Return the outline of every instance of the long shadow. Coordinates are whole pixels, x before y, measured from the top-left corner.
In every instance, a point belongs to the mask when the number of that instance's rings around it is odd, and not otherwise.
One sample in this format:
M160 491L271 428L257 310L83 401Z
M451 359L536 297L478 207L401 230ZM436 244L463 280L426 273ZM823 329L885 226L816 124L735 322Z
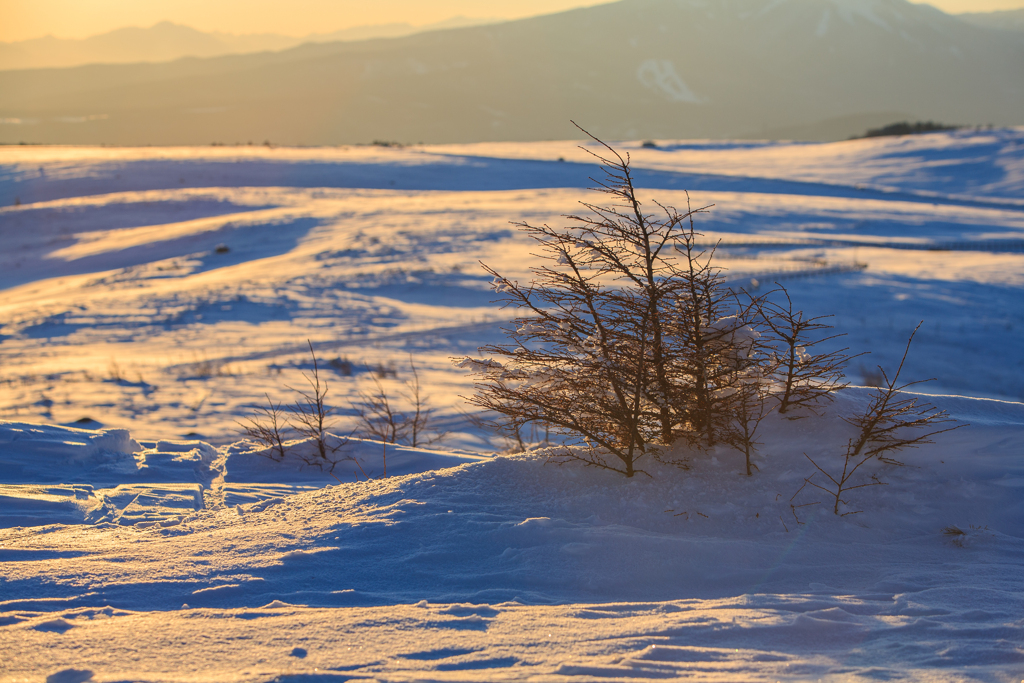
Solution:
M207 197L186 197L176 196L147 201L142 200L105 202L96 204L33 207L26 206L17 211L0 213L0 231L37 231L41 229L54 236L86 233L165 224L271 208L271 205L243 205Z
M188 256L190 263L184 273L193 274L230 266L252 260L279 255L289 252L313 229L321 223L319 219L303 217L289 220L252 224L244 220L240 224L229 221L217 229L163 240L156 239L146 243L70 260L47 258L51 252L69 245L64 242L23 253L17 266L0 273L0 289L11 287L48 278L77 275L121 269L118 279L131 279L131 269L153 262ZM167 270L166 276L175 277L175 270ZM0 231L10 228L0 223Z
M393 163L251 160L241 162L207 159L124 161L89 164L89 172L76 177L43 176L0 169L0 205L13 205L16 197L23 203L116 192L207 187L279 187L467 191L493 191L550 188L588 188L600 170L593 164L434 154L397 158ZM845 198L891 200L932 204L1002 208L1024 212L1024 204L996 198L953 198L912 191L888 191L837 184L715 174L700 174L638 168L633 169L637 185L648 189L747 192Z

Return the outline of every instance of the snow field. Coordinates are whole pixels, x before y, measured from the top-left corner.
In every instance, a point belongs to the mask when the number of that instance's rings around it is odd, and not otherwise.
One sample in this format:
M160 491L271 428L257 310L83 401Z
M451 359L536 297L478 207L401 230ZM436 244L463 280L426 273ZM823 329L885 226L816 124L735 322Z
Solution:
M172 526L57 526L7 530L3 536L5 601L0 604L11 624L0 631L0 642L22 654L11 661L39 665L30 652L47 652L47 660L95 672L98 680L166 680L171 670L213 680L261 680L261 657L276 675L332 669L379 680L446 677L444 672L470 670L480 679L570 676L580 679L678 677L799 680L900 674L914 680L1005 680L1024 663L1020 563L1024 555L1024 463L1021 459L1024 409L1020 404L964 398L936 398L937 404L972 424L906 456L906 467L874 466L887 485L850 492L850 515L839 516L796 491L811 471L804 450L833 465L850 429L838 417L864 406L868 390L845 390L824 416L768 423L755 477L742 476L740 455L725 448L705 454L676 451L690 469L640 461L654 477L627 478L575 464L552 465L542 453L490 458L452 468L343 485L192 512ZM143 659L118 670L108 652L133 649L134 623L148 614L160 614L161 625ZM539 640L531 629L546 618L558 621L558 636ZM258 470L269 480L276 463L257 459L242 478ZM181 643L202 656L184 664ZM295 646L307 651L301 662L288 658ZM954 525L965 531L963 538L942 532Z
M820 416L766 421L755 476L741 476L741 455L728 449L664 454L688 469L645 458L636 478L547 461L545 452L498 456L511 445L462 415L470 380L449 361L501 340L500 324L511 316L495 307L478 259L515 279L528 279L532 248L507 221L558 223L584 199L593 169L570 142L393 149L163 149L9 148L0 156L0 419L0 498L0 681L565 680L804 680L1018 681L1024 678L1024 487L1021 326L1023 131L1002 129L818 145L777 143L661 142L656 150L628 142L644 195L672 204L716 205L699 223L733 284L782 282L808 314L830 314L852 352L873 351L848 372L854 385L872 380L875 363L891 368L917 321L925 319L904 372L907 379L939 378L918 388L966 426L902 457L905 467L871 464L885 485L851 491L839 517L804 481L814 470L804 453L833 468L851 429L840 418L864 407L870 389L848 388ZM313 342L335 414L336 476L304 465L299 441L282 464L255 454L236 424L267 399L290 403L312 367L305 340ZM387 446L388 479L365 480L384 473L384 444L344 436L357 424L352 404L376 376L400 405L413 362L446 438L432 449Z

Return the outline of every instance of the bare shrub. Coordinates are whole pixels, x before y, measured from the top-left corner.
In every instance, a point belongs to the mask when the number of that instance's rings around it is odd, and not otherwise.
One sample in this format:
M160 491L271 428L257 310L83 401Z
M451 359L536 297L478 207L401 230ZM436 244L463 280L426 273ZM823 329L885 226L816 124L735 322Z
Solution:
M107 372L107 379L116 382L121 382L126 380L126 371L114 358L109 360Z
M757 439L758 430L762 422L772 411L769 400L768 384L758 381L751 381L738 387L733 404L733 417L731 427L726 438L729 445L742 453L745 459L745 474L751 477L754 466L752 459L761 443Z
M550 446L550 426L545 424L530 423L528 431L508 421L504 416L488 411L479 411L474 413L459 411L463 418L479 430L500 436L505 442L501 453L506 454L523 453L533 448Z
M965 531L954 525L950 525L942 529L942 533L947 536L948 536L952 544L958 547L965 547L967 535Z
M969 525L967 532L956 525L950 525L942 529L942 533L947 537L953 545L960 548L964 548L968 546L975 536L986 534L989 530L988 526L983 526Z
M423 393L417 370L411 356L409 362L413 380L406 382L407 391L405 396L413 408L405 419L406 431L406 437L410 446L416 447L425 443L433 443L439 440L444 435L436 435L431 438L427 439L427 432L434 410L427 405L428 397Z
M378 439L386 443L403 443L413 447L433 444L441 440L444 435L436 433L430 435L429 430L434 410L428 406L429 398L423 391L415 363L410 355L409 363L412 379L405 382L405 391L399 392L399 396L412 407L407 411L399 410L376 375L371 377L375 389L369 393L360 393L360 398L355 407L359 420L358 431L366 437Z
M794 408L804 407L812 409L824 401L832 401L832 393L848 386L844 381L844 368L852 357L846 355L847 348L829 352L816 352L815 347L844 335L821 336L819 332L833 328L822 321L833 316L805 317L803 311L794 312L791 298L782 285L773 295L784 297L785 303L777 303L768 298L762 300L758 315L775 345L775 376L782 386L777 397L779 414L785 414Z
M404 416L392 407L392 402L381 382L374 376L370 376L374 386L374 391L370 393L360 393L360 401L355 405L360 425L357 432L366 437L380 440L386 443L397 443L400 434L404 433Z
M309 390L289 388L299 394L300 399L293 404L292 409L295 430L303 437L312 440L316 450L312 453L300 456L307 465L314 466L331 474L339 461L353 459L337 457L336 453L347 443L342 437L339 444L333 447L328 444L328 431L333 411L326 403L328 388L327 382L321 378L317 359L311 343L307 339L313 363L313 370L311 374L302 374L309 385Z
M460 359L459 365L478 373L477 394L468 400L478 407L504 415L510 428L517 433L533 422L545 422L573 440L578 448L565 449L565 456L633 477L637 463L663 430L651 411L664 413L666 430L671 431L666 377L661 373L660 405L652 403L650 356L660 360L662 349L656 349L663 310L659 303L663 262L657 257L683 219L669 210L667 221L652 221L640 210L627 161L608 147L615 159L598 157L607 175L596 190L611 196L614 204L604 207L585 204L593 216L566 216L575 225L565 228L519 224L539 245L545 265L532 269L535 281L525 286L504 277L486 265L505 306L521 307L528 315L514 320L515 329L505 330L511 343L481 348L481 352L504 359Z
M567 215L568 226L515 224L536 242L540 264L532 268L530 283L516 282L484 264L502 304L520 312L505 331L507 342L480 348L481 357L452 359L476 375L476 393L466 400L483 411L501 416L495 423L523 450L525 430L541 425L558 435L564 447L555 459L580 461L632 477L639 471L638 462L657 447L681 441L700 450L725 442L744 455L747 476L753 472L760 425L776 406L783 415L801 407L812 411L843 387L847 349L823 351L823 345L841 335L827 335L826 316L809 317L796 310L785 288L760 296L730 290L714 261L715 249L701 249L693 218L711 207L677 209L654 202L656 212L647 213L635 190L629 159L590 135L603 148L599 154L586 149L600 164L604 174L593 189L608 199L604 204L581 203L587 215ZM803 483L831 494L836 515L846 491L884 483L873 476L864 482L862 469L872 457L893 465L892 452L922 444L941 431L928 428L951 420L941 411L898 394L918 382L898 384L907 353L891 381L881 368L880 389L865 413L846 420L859 430L843 457L843 469L834 473L808 456L818 471ZM377 411L395 440L400 427L380 403L388 398L379 390Z
M533 281L526 286L511 280L485 265L505 306L513 306L525 312L506 333L510 343L480 348L490 358L455 360L478 375L476 395L468 399L473 405L503 415L513 434L532 424L545 424L568 440L565 457L633 477L637 462L656 444L670 444L680 437L697 446L711 446L730 432L735 391L728 390L763 361L755 344L757 299L743 303L728 290L710 252L698 249L693 217L709 207L681 211L656 203L657 214L645 213L634 186L628 158L593 137L605 150L600 154L590 152L600 163L605 176L594 189L610 198L608 205L582 204L590 214L565 216L572 225L562 228L516 224L538 243L544 264L532 269Z
M286 448L284 444L284 434L288 428L287 416L283 412L281 404L276 404L270 399L269 394L265 394L267 405L256 408L256 414L247 418L247 423L239 423L243 428L245 435L253 441L269 449L263 455L278 462L283 461L286 454Z
M346 357L344 358L339 356L333 359L328 362L329 366L331 367L344 377L349 377L353 375L355 370L354 364Z
M397 378L397 369L393 362L389 361L386 363L378 363L372 370L378 379L393 378Z
M216 377L227 377L236 375L234 368L220 359L209 359L205 354L201 356L197 354L193 354L193 362L182 365L179 370L179 379L191 378L198 379L208 379Z
M855 476L869 462L876 459L889 465L903 465L892 457L896 452L934 442L931 437L965 426L961 424L939 429L935 427L956 422L944 411L916 397L901 397L901 393L909 387L932 380L922 380L898 384L912 342L921 325L920 323L911 334L899 366L891 379L882 367L878 367L884 385L877 389L866 410L861 414L844 420L858 430L857 435L849 440L842 459L842 470L835 469L831 472L809 456L804 454L818 472L805 479L805 486L809 485L828 494L832 498L834 514L840 514L840 504L850 505L842 496L852 490L885 484L876 473L871 473L867 480ZM820 472L826 480L813 481L813 477Z

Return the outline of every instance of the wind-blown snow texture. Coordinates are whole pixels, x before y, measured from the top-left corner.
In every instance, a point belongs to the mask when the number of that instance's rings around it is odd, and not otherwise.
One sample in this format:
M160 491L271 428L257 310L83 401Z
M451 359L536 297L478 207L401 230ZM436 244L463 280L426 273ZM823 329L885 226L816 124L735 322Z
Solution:
M741 476L741 455L722 446L709 453L673 451L689 469L641 460L650 477L626 478L573 464L549 465L542 452L495 456L509 446L460 414L470 379L447 360L499 339L496 322L509 316L494 307L476 258L526 279L530 246L506 221L556 221L582 198L593 170L568 142L424 149L196 150L49 148L0 150L0 201L0 241L4 294L0 348L0 577L0 680L625 680L630 679L1020 681L1024 675L1024 362L1021 347L1024 222L1024 131L996 130L824 145L663 143L656 150L625 144L652 199L717 205L701 220L733 282L781 280L809 313L834 313L846 346L875 352L850 379L870 381L872 362L892 366L914 324L925 318L905 373L911 379L939 376L927 398L967 425L903 456L905 466L870 465L884 485L852 491L840 517L803 480L815 471L805 454L834 467L851 428L840 418L864 408L871 389L848 388L820 416L766 421L755 476ZM240 439L237 421L266 400L291 401L311 369L305 339L312 340L337 413L332 432L345 436L356 424L351 402L378 377L399 402L413 362L437 415L431 435L448 434L427 449L333 436L334 473L304 465L312 444L297 441L282 464Z

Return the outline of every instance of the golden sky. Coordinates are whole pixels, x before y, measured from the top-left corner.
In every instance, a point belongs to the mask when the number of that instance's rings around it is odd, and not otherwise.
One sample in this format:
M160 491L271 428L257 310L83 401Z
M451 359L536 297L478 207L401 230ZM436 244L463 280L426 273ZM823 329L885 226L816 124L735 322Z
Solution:
M203 30L241 34L256 33L274 33L298 36L328 32L359 25L403 22L418 25L436 22L455 16L517 18L601 3L591 0L191 0L0 0L0 41L14 41L49 35L65 38L81 38L126 26L149 26L164 19ZM932 4L949 13L1022 8L1024 0L930 0Z

